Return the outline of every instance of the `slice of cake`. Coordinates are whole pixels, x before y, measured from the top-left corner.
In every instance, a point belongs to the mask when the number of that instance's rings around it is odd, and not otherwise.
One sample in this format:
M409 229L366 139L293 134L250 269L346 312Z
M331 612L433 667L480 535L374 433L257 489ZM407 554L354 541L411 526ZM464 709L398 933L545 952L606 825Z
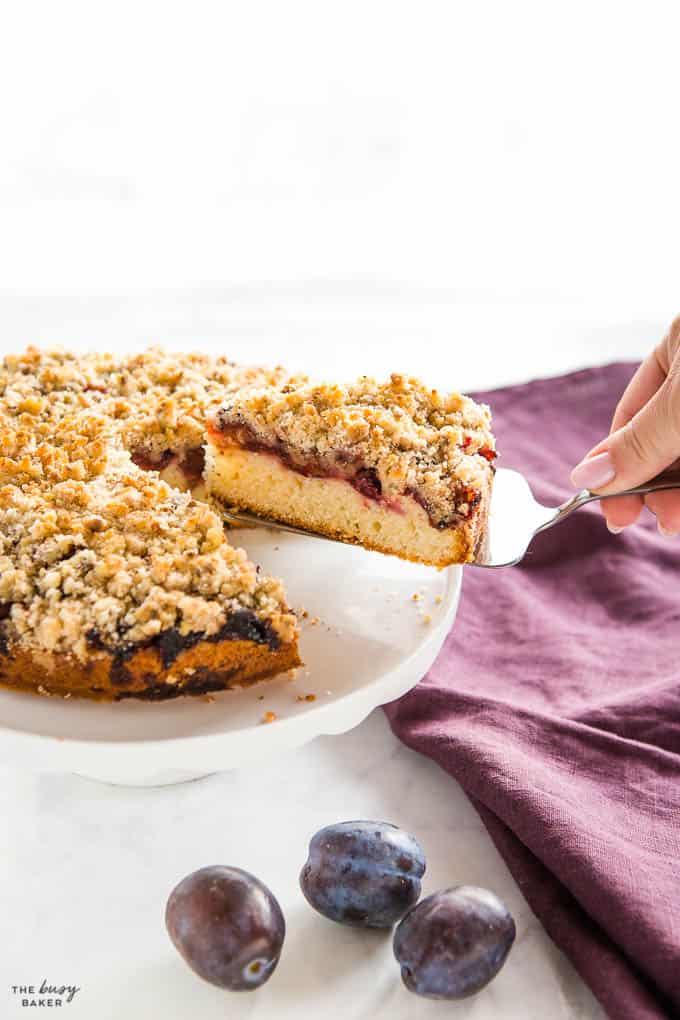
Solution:
M371 549L439 567L471 561L483 539L489 503L495 453L489 409L460 394L429 389L415 379L394 374L386 384L366 377L349 386L302 383L260 388L233 395L209 418L205 479L210 494L231 507Z

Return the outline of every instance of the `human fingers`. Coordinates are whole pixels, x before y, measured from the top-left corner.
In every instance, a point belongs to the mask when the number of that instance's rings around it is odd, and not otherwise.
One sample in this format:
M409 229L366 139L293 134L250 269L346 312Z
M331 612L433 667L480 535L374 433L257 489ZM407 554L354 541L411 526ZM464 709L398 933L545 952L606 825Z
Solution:
M608 529L615 534L636 522L644 506L644 501L642 496L627 496L613 497L601 501L601 508L604 515Z
M621 397L615 410L610 429L610 433L617 431L628 423L649 401L665 382L668 372L668 368L663 341L641 364L628 384Z
M645 498L645 502L649 509L656 516L658 531L667 538L680 533L680 490L666 490L648 494Z
M672 463L680 450L680 376L669 377L646 404L623 426L613 433L597 447L598 452L587 456L572 472L572 481L575 486L604 494L615 493L635 486L647 481Z

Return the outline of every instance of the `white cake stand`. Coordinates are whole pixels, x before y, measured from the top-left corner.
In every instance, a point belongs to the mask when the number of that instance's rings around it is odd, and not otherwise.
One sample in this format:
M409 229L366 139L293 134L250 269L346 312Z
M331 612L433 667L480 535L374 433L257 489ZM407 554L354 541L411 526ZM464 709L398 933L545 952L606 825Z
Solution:
M358 724L377 706L394 699L413 687L434 661L455 618L463 572L458 566L441 572L349 546L259 529L239 532L238 541L262 568L284 578L292 608L307 611L301 620L301 654L305 664L291 680L285 676L243 690L161 703L122 702L115 704L49 698L0 690L0 753L6 764L41 770L68 771L106 782L130 785L159 785L185 781L217 771L237 768L301 745L320 735L344 732ZM277 717L270 723L263 722L268 712Z

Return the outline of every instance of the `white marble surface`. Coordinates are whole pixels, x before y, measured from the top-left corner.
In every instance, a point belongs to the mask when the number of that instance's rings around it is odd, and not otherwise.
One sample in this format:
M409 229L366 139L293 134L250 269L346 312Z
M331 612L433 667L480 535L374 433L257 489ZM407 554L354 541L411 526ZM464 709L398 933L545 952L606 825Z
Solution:
M82 988L63 1015L102 1020L183 1020L187 1017L313 1018L321 1014L357 1018L464 1017L469 1020L601 1020L600 1008L535 920L460 788L438 768L397 744L379 710L352 733L319 741L270 763L172 788L137 790L100 785L69 775L29 774L4 761L0 777L0 882L1 894L0 1014L10 1020L26 1016L10 986L38 982L75 983ZM638 357L661 331L662 321L620 325L612 311L593 307L506 305L416 291L339 293L318 287L284 292L265 288L229 296L213 291L145 295L142 299L0 299L0 331L16 342L68 338L76 344L131 345L146 337L182 345L199 336L206 345L259 359L283 358L316 371L340 371L345 376L365 365L376 371L402 366L464 386L493 385L618 357ZM506 899L518 920L518 942L500 978L475 999L455 1006L421 1001L403 990L387 939L346 931L322 920L305 905L296 883L308 839L320 825L352 816L395 820L421 837L428 857L426 892L459 880L489 886ZM288 935L280 968L267 986L254 995L234 997L203 984L181 962L163 931L163 907L169 890L187 871L217 862L241 865L263 877L280 899L288 920Z
M0 965L0 1009L7 1020L28 1016L8 994L8 985L48 980L80 985L81 990L59 1016L104 1020L173 1020L253 1017L278 1020L334 1016L357 1020L454 1017L469 1020L591 1020L601 1017L592 997L534 919L459 787L433 764L400 746L379 711L345 737L321 739L306 749L242 773L223 774L173 788L137 790L110 787L65 775L34 776L1 770L0 807L5 823L1 861L3 950ZM419 835L428 857L425 893L459 880L492 887L507 901L516 918L519 936L508 963L494 983L475 999L456 1005L419 1000L402 987L389 937L357 932L329 923L309 909L296 885L308 838L322 825L347 817L390 818ZM181 961L164 932L163 911L167 894L180 877L199 866L225 862L247 867L267 882L279 899L287 919L288 932L279 969L258 993L239 996L219 991L196 978Z

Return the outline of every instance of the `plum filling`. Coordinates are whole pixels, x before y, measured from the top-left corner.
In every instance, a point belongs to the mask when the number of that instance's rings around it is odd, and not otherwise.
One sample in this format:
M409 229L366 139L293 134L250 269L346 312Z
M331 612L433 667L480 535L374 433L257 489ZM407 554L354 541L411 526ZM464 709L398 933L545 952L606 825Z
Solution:
M481 501L481 493L466 489L461 490L458 497L460 508L446 517L435 516L431 508L420 492L414 489L408 489L407 494L424 509L428 516L429 521L432 527L438 530L443 530L456 527L470 518Z
M385 497L382 490L382 484L374 467L367 467L347 450L334 451L332 455L302 453L281 442L266 443L253 434L247 426L220 421L219 414L217 423L208 427L210 438L220 447L235 447L250 452L274 456L287 468L304 476L343 480L349 484L365 498L382 505L397 513L404 513L404 508L398 500ZM480 494L467 489L461 490L458 501L461 508L444 519L436 515L418 490L408 489L403 494L413 499L426 511L431 526L439 530L455 527L470 517L481 500Z
M192 486L198 483L203 477L205 466L205 452L203 447L196 447L185 450L181 457L178 465L183 472L189 483Z
M387 505L390 509L400 512L401 508L397 502L383 497L381 480L373 467L366 467L347 451L343 450L334 452L331 458L313 454L304 454L293 450L285 444L278 442L274 444L265 443L257 438L244 426L233 425L221 425L219 429L209 428L211 438L221 447L234 446L247 451L276 457L285 467L303 476L336 479L347 482L367 499Z
M11 612L12 604L10 603L2 602L0 605L0 620L4 621L9 618ZM6 635L3 628L0 632L0 654L7 654L8 650L8 644Z
M278 650L281 644L279 637L269 621L261 619L250 609L241 609L230 614L222 628L212 635L196 632L182 634L175 628L168 628L147 641L126 643L123 636L117 645L109 646L95 629L89 630L86 635L88 642L92 648L109 652L113 657L110 673L111 682L122 688L131 682L131 677L126 664L139 650L150 647L158 650L163 669L169 669L182 651L192 648L201 642L218 643L227 640L239 640L267 646L272 651Z
M378 501L382 499L382 485L374 468L360 468L351 480L353 487L367 498Z
M135 465L144 470L150 471L151 470L160 471L167 467L175 457L175 454L169 449L157 454L147 450L140 449L131 453L131 459Z
M194 447L176 453L168 448L159 454L148 450L138 449L131 454L132 461L143 470L150 470L161 471L172 463L182 472L190 488L202 480L205 464L205 455L203 447Z

